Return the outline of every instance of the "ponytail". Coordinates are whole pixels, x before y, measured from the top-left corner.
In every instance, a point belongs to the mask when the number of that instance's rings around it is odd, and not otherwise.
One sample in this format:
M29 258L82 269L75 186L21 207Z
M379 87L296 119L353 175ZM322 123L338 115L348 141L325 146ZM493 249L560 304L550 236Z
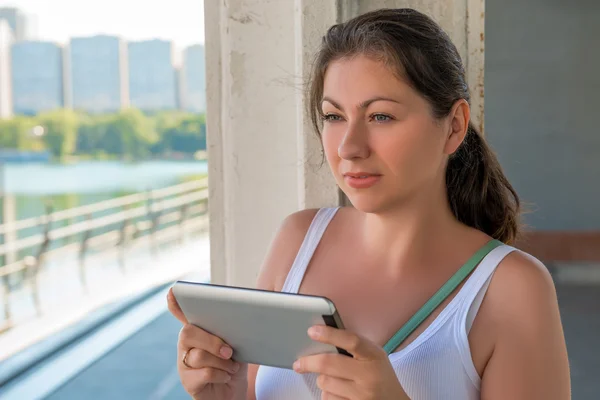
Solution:
M505 243L513 243L519 235L520 200L516 192L504 174L496 157L484 139L470 122L467 133L463 142L456 152L450 157L446 173L447 193L451 209L458 220L467 225L482 231L494 238Z

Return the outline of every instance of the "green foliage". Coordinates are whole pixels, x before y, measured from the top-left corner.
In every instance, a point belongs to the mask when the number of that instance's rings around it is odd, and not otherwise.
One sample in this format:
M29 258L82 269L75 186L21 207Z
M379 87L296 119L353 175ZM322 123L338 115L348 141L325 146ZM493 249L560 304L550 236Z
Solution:
M162 139L153 147L153 151L160 153L170 152L187 153L185 152L194 153L199 150L206 150L206 133L204 115L199 115L180 114L164 118L158 117L157 126L157 131Z
M78 122L77 115L73 112L69 110L58 110L40 114L36 119L37 125L43 126L44 130L43 140L46 145L47 149L51 151L54 155L60 158L74 153L78 128Z
M32 130L35 124L30 118L18 116L11 119L5 120L0 120L0 148L18 149L27 150L37 150L44 146L34 143L29 140Z
M180 111L162 112L152 115L147 115L136 109L126 109L114 114L94 114L78 113L68 110L58 110L44 113L33 117L17 116L11 119L0 120L0 148L27 150L48 150L56 157L76 156L84 158L117 158L140 159L165 156L175 153L190 157L199 150L206 150L206 132L204 116ZM44 134L41 138L33 135L33 129L36 125L44 128Z

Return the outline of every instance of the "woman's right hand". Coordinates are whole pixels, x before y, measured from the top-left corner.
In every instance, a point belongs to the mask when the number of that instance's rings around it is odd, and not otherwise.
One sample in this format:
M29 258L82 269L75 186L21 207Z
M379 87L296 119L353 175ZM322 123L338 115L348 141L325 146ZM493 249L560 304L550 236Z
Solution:
M196 400L245 400L248 386L247 375L247 364L240 364L231 359L232 349L221 339L188 322L180 308L171 290L169 290L167 298L169 310L183 325L179 335L177 350L177 366L180 378L185 390Z

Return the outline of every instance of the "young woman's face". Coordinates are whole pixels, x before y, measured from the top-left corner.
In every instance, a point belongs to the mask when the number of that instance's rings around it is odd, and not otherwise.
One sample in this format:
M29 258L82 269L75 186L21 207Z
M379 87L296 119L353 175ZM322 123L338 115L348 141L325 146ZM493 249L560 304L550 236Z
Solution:
M434 119L430 104L406 83L398 79L384 63L362 56L334 61L327 69L325 76L322 108L324 119L322 138L327 160L338 184L356 208L365 212L383 211L393 207L434 185L443 184L447 157L450 126L447 121Z

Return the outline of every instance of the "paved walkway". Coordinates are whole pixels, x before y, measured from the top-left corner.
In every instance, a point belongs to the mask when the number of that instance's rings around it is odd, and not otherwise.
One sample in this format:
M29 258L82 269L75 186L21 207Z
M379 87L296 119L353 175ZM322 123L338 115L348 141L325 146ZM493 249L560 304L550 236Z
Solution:
M176 344L178 334L181 324L169 314L163 314L107 355L48 397L47 400L88 399L102 399L121 400L150 399L189 400L189 396L185 392L180 384L176 369Z
M114 350L50 396L48 400L83 399L189 399L181 387L175 367L176 359L176 343L180 324L166 312ZM573 391L573 400L598 400L600 392L600 345L598 341L600 330L600 286L587 286L559 285L558 290L571 362Z

